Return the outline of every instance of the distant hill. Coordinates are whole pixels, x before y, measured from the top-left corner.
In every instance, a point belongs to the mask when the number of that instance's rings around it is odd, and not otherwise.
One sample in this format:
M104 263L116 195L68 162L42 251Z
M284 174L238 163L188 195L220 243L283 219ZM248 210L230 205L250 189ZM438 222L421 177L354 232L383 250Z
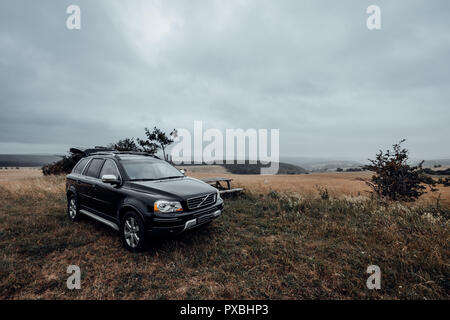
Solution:
M307 168L312 172L333 171L334 171L338 168L345 169L359 168L363 166L363 164L358 162L352 161L326 161L328 162L316 163L311 163L304 166Z
M300 166L304 168L310 172L315 172L334 171L338 168L344 169L344 171L362 167L369 162L365 161L337 160L329 159L298 157L285 157L281 159L282 161ZM443 167L450 166L450 159L439 159L435 160L431 159L432 160L425 160L423 164L423 168L432 168L439 165ZM415 159L411 159L410 162L412 165L416 165L422 161Z
M261 174L261 168L270 166L259 164L224 164L223 166L230 172L234 174ZM308 174L307 170L299 166L291 164L279 162L279 167L278 174Z
M446 166L450 166L450 159L440 159L438 160L425 160L423 164L424 167L432 167L436 165Z
M285 162L300 166L310 172L315 172L334 171L338 168L346 169L353 168L357 168L363 166L363 163L357 161L341 160L335 160L315 158L303 158L287 157L282 159Z
M424 172L431 175L450 175L450 168L445 169L441 170L438 169L440 168L434 169L426 168L425 167Z
M256 164L248 164L250 163L242 164L215 164L210 167L216 167L220 166L224 168L229 172L235 174L261 174L261 168L265 167L269 167L269 165L263 165L259 162ZM278 174L308 174L307 170L299 166L291 164L285 163L279 163L279 169ZM203 170L207 165L203 163L204 164L182 164L178 166L181 168L198 167L202 167Z
M26 155L14 154L0 154L0 167L40 167L44 165L52 163L62 158L60 156L52 155Z

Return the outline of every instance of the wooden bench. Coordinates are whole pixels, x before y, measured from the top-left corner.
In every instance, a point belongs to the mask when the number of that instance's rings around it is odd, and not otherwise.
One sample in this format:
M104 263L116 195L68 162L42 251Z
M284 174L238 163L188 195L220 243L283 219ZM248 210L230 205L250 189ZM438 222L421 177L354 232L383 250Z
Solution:
M244 188L231 188L231 183L232 179L228 178L206 178L202 179L199 179L211 185L219 190L220 194L224 194L242 192Z

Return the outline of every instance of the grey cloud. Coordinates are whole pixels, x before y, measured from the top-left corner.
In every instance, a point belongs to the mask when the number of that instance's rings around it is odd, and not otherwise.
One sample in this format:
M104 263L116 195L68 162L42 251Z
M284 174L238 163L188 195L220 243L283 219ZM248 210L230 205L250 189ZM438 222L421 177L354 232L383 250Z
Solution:
M144 127L158 125L168 130L174 127L191 128L194 120L204 120L205 127L230 128L280 128L282 156L322 156L365 159L380 147L384 148L405 136L414 156L426 158L449 157L448 152L440 147L449 143L448 110L450 75L447 59L450 49L449 3L445 1L376 1L382 10L382 31L368 31L365 26L367 1L254 1L250 0L216 1L19 1L5 0L0 3L0 152L4 153L46 145L43 149L58 152L71 145L93 145L104 144L126 136L142 136ZM70 31L65 28L65 8L74 2L82 8L82 30Z

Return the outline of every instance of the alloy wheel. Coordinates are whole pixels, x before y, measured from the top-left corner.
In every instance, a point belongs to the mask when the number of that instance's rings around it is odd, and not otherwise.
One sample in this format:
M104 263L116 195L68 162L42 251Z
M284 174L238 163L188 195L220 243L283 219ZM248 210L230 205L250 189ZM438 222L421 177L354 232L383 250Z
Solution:
M134 217L129 217L125 220L124 229L124 237L127 244L129 246L132 248L136 248L138 245L140 240L139 235L139 225L135 219Z
M71 219L75 219L77 214L77 207L75 199L72 198L70 201L69 206L69 215Z

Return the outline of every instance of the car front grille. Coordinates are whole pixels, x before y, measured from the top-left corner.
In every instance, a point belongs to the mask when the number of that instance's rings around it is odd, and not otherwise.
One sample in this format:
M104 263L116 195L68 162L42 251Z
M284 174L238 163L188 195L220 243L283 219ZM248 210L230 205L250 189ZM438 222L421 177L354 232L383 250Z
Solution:
M205 195L199 197L191 198L187 200L187 204L189 209L195 209L203 207L214 204L216 201L216 193L213 193Z

